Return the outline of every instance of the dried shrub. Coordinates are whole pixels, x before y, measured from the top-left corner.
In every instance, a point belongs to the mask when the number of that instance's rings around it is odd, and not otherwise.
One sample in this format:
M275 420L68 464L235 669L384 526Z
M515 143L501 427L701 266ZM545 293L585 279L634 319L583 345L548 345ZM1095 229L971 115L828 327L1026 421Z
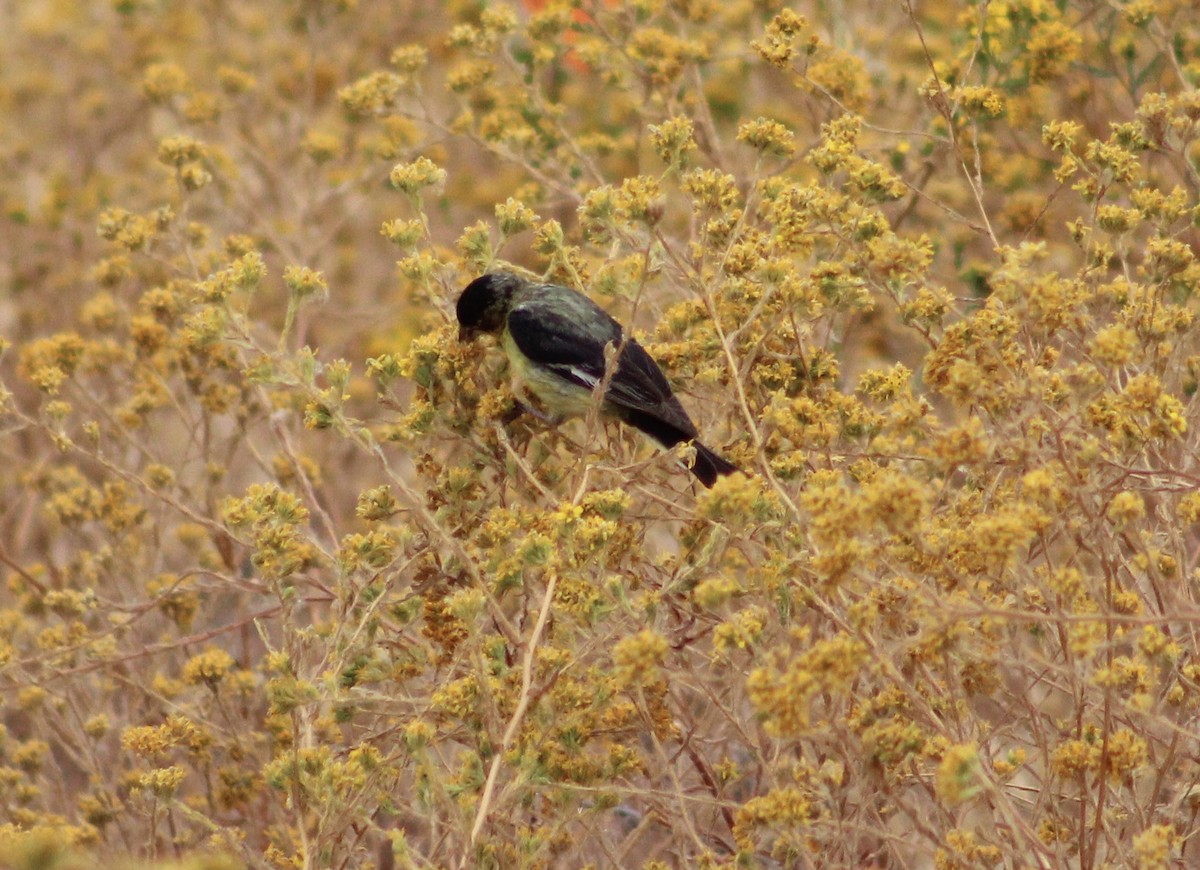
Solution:
M1181 867L1196 864L1198 656L1197 284L1200 29L1187 4L1008 4L790 8L755 2L444 3L72 4L47 0L0 10L0 204L2 491L0 522L0 863L21 867L180 861L198 867L437 866ZM747 471L700 492L671 455L595 418L550 429L514 410L502 353L454 340L453 299L473 276L514 267L587 291L634 330L662 364L709 442Z

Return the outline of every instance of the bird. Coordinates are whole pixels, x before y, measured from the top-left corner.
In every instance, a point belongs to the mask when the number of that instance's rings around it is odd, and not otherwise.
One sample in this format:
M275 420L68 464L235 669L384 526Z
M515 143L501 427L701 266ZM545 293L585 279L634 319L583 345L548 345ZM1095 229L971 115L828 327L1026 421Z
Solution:
M615 354L615 365L606 383L599 411L606 416L616 418L637 429L667 449L689 441L696 454L690 469L703 486L711 488L719 477L740 469L697 440L699 431L679 401L658 364L634 337L628 336L618 322L583 293L564 286L527 280L511 272L490 272L470 282L458 298L456 308L460 341L469 342L484 334L498 336L517 380L542 401L556 420L588 414L595 402L594 391L605 381L607 362Z

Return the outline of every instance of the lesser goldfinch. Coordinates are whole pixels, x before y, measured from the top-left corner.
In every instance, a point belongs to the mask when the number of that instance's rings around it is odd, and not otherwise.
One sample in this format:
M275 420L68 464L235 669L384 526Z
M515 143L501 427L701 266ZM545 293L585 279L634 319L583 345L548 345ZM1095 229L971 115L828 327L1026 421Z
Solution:
M606 348L617 354L600 410L640 430L666 448L690 441L696 453L691 470L704 486L711 487L719 476L739 470L696 439L698 432L656 362L633 337L626 337L620 324L586 296L568 287L528 281L512 273L496 272L477 278L464 289L456 305L460 341L472 340L482 333L498 335L517 379L544 402L549 411L559 417L586 414L593 405L593 392L606 377Z

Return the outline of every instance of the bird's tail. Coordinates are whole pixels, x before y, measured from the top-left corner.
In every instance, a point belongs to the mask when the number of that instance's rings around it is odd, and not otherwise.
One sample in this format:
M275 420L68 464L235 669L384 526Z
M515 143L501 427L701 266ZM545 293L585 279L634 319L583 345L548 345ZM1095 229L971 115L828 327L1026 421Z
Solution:
M692 445L696 452L696 458L691 470L705 487L710 488L715 484L718 476L731 474L740 470L734 465L698 441L693 441Z
M618 412L625 421L649 436L666 448L670 449L682 442L691 442L697 455L690 469L705 487L711 488L719 476L731 474L739 469L694 438L696 430L676 400L677 411L689 429L663 419L661 415L634 408L619 408Z

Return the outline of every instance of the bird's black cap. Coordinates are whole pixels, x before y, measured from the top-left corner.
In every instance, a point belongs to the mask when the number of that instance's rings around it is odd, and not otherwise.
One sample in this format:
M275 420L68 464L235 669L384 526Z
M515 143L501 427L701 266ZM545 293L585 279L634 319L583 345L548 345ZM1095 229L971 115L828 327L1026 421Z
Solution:
M482 333L498 333L503 329L513 295L523 282L519 277L510 273L488 273L474 280L464 289L457 302L456 313L460 326L460 339L468 340Z

